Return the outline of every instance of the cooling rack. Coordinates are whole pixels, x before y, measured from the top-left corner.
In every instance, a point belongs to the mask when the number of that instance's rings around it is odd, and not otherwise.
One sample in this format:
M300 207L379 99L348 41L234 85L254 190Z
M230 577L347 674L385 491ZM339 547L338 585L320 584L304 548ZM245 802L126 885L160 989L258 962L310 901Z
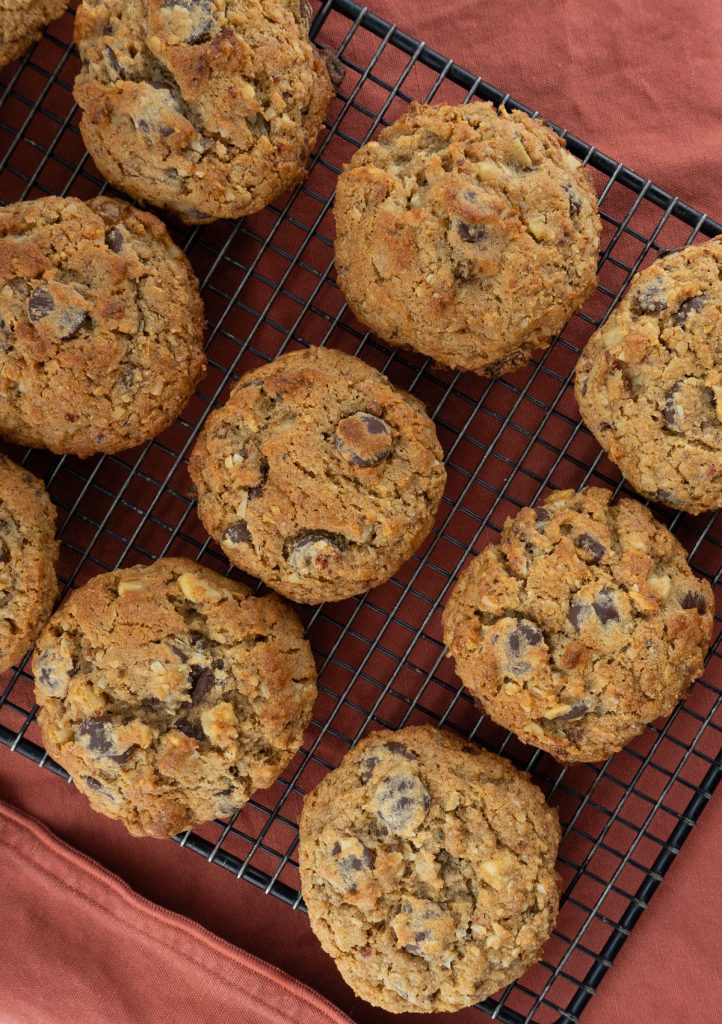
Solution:
M101 571L169 555L186 555L226 573L229 566L198 524L186 464L190 447L208 411L224 398L237 375L290 348L323 343L357 354L422 399L433 416L447 457L448 485L432 537L391 582L355 600L302 610L319 666L319 699L303 748L283 776L236 815L177 837L182 846L300 909L296 859L297 821L302 797L368 728L431 721L475 739L529 771L560 811L565 830L558 863L566 886L559 920L542 962L481 1009L506 1024L576 1022L713 793L722 772L720 618L705 673L668 721L650 727L627 749L603 765L562 767L484 719L459 685L441 644L440 613L450 585L462 562L496 537L505 518L554 489L595 483L619 491L627 488L579 420L570 387L579 348L614 306L633 273L662 250L722 232L720 225L565 131L568 148L589 166L596 181L604 227L598 291L545 353L526 368L496 381L440 370L414 354L390 351L362 331L347 311L333 278L331 205L336 174L357 147L400 114L411 100L463 102L476 97L534 112L349 0L325 0L312 23L312 37L339 56L346 72L307 181L284 201L242 222L174 230L201 279L208 321L209 374L181 418L159 438L133 451L82 461L33 450L10 453L45 479L59 513L60 573L66 592ZM71 45L72 19L68 13L26 57L0 74L0 200L10 202L52 193L89 197L107 188L81 145L71 88L79 63ZM0 742L67 779L41 748L27 659L0 681ZM654 508L688 549L691 565L718 587L722 560L722 529L715 515L693 518Z

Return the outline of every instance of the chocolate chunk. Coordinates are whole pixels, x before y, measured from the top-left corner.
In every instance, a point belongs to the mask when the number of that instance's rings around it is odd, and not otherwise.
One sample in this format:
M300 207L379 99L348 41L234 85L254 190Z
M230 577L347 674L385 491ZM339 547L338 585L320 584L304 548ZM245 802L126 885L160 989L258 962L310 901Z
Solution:
M537 529L542 533L544 527L549 521L551 518L550 512L544 507L534 508Z
M587 616L590 611L590 604L580 601L573 601L570 605L568 615L568 619L576 631L580 632L582 620Z
M568 195L570 215L573 219L577 217L581 209L582 202L580 198L570 183L564 183L563 188Z
M210 37L213 25L213 5L212 0L163 0L162 8L180 7L189 12L191 16L191 29L186 38L186 42L194 45L207 41Z
M667 489L661 488L656 491L656 499L663 503L674 507L680 504L680 499L672 492Z
M87 786L92 789L96 791L102 791L103 787L101 783L96 779L88 776L84 780Z
M353 853L348 853L344 856L340 856L342 852L342 846L337 841L331 851L331 855L338 859L338 868L343 882L347 890L352 893L356 891L359 876L373 869L376 859L376 855L374 851L362 844L360 855Z
M112 227L107 232L105 236L105 244L115 253L119 253L123 247L123 233L116 227Z
M326 65L333 86L337 88L343 83L346 73L346 68L339 57L329 49L324 47L319 47L321 55Z
M683 609L687 610L696 609L702 615L706 614L707 610L707 603L703 594L697 592L691 591L684 594L680 599L680 604Z
M676 405L676 398L682 390L682 382L680 381L672 386L667 393L663 412L665 420L669 425L677 427L681 426L680 418Z
M246 523L243 521L239 521L230 525L224 532L223 539L228 543L234 545L251 542L251 535Z
M557 716L557 721L571 721L582 717L589 711L585 702L579 702L579 703L571 707L569 711L564 714Z
M614 599L614 591L609 588L603 588L592 603L592 607L599 620L602 625L606 625L612 622L619 621L620 617Z
M114 50L107 44L103 46L103 54L105 59L110 67L120 79L126 79L126 74L124 68L118 59L117 55Z
M262 456L259 473L260 473L259 483L255 485L248 490L248 498L252 500L259 498L262 494L266 483L268 479L269 469L268 460Z
M116 749L112 727L112 719L108 717L87 718L78 728L75 738L84 745L90 753L100 757L109 757L113 755Z
M174 645L171 645L170 649L179 659L183 663L187 663L188 659L188 655L179 647Z
M599 562L607 550L604 545L590 534L584 533L577 538L576 545L589 556L591 561L595 563Z
M393 447L393 440L391 430L387 423L379 417L366 412L360 412L342 419L338 424L335 435L336 447L343 458L353 466L365 468L377 465L389 456Z
M58 314L56 322L57 324L57 334L64 340L68 340L74 337L80 330L85 325L89 322L89 317L86 311L77 307L68 306L61 309Z
M7 564L10 559L10 553L9 548L7 544L4 540L0 539L0 564Z
M406 760L415 761L416 759L415 755L403 744L397 741L384 742L383 747L387 750L400 756Z
M481 242L487 235L487 231L485 225L481 224L469 224L465 222L458 221L456 225L457 231L462 241L473 244Z
M639 314L650 314L662 312L667 308L667 303L661 278L656 278L636 292L632 299L631 306L633 312Z
M61 687L61 680L48 666L44 665L40 669L37 678L38 682L47 690L52 693L57 692Z
M693 312L697 312L702 309L706 302L707 297L704 293L690 298L683 302L680 306L672 321L674 326L685 327L689 315Z
M286 556L294 569L298 571L325 573L328 569L330 556L333 552L340 554L346 551L348 547L348 539L342 535L323 530L302 532L286 543L285 547L287 552Z
M46 285L40 285L31 292L28 302L28 315L31 322L36 323L52 312L55 308L55 304L52 296Z
M206 737L200 724L193 723L187 718L181 718L176 721L175 728L188 737L200 742Z
M543 640L543 636L542 632L536 624L528 620L520 620L518 624L509 635L508 640L508 644L511 654L515 657L525 654L528 647L540 645Z
M382 758L375 756L367 756L361 762L361 766L360 781L365 784L371 777L375 768L380 764Z
M195 705L203 701L213 687L215 682L215 676L212 670L208 667L196 666L192 666L190 673L191 691L190 695L191 703Z
M430 797L427 789L416 775L405 773L395 773L383 779L375 792L373 801L376 814L382 824L393 834L399 834L415 831L423 822L430 806Z

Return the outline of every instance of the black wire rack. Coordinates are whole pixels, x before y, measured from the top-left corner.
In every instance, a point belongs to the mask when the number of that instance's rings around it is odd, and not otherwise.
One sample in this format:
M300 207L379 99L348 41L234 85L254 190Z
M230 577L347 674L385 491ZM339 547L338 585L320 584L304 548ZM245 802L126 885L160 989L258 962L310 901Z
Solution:
M432 537L392 581L355 600L303 610L319 668L319 700L301 752L272 788L256 795L239 814L177 837L182 846L300 909L295 851L301 798L369 727L432 721L476 739L530 771L560 812L565 828L559 863L566 889L557 926L541 963L481 1009L507 1024L576 1022L713 793L722 772L722 667L719 620L704 679L666 722L650 727L629 748L603 765L561 766L486 720L459 685L441 643L440 611L460 564L496 537L505 518L555 488L597 483L620 491L625 485L579 420L570 385L574 366L583 343L614 306L633 274L662 250L722 232L722 227L565 131L569 149L593 169L604 226L599 291L540 358L508 377L492 380L440 370L418 356L385 348L354 323L334 282L331 209L335 179L343 163L382 125L395 120L411 100L461 102L479 98L532 112L469 72L348 0L325 0L311 27L314 39L337 54L347 70L306 182L283 202L243 221L175 231L201 279L208 321L209 374L181 418L159 438L133 451L82 461L34 450L11 453L45 480L59 513L60 573L66 592L99 572L168 555L191 556L224 573L229 565L197 523L186 458L205 416L241 373L289 348L325 343L359 355L423 400L433 416L446 454L448 485ZM68 13L24 59L0 74L0 199L6 203L48 194L95 195L107 188L84 151L71 89L80 62L71 45L72 17ZM27 658L0 682L0 742L67 779L41 747ZM722 561L722 528L715 515L693 518L654 508L688 549L692 568L718 586Z

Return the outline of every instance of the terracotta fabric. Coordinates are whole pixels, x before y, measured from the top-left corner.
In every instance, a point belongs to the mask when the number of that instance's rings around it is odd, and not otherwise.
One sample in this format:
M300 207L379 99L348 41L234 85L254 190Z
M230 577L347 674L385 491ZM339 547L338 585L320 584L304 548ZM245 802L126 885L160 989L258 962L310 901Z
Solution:
M559 0L555 3L449 0L442 4L421 4L416 0L374 0L373 10L613 156L717 218L722 220L722 112L718 39L722 15L721 0L641 0L633 4L617 0L595 5L584 0ZM94 815L76 791L23 759L0 748L0 796L38 816L60 836L116 872L142 895L189 917L229 941L264 958L322 992L360 1024L433 1020L425 1015L390 1016L355 999L311 935L306 918L169 842L131 839L120 826ZM712 802L583 1017L583 1024L626 1024L633 1019L661 1024L708 1024L719 1019L722 985L718 951L722 916L722 892L716 883L721 867L718 836L722 830L722 798ZM57 977L52 964L55 946L47 963L26 955L13 978L1 978L0 1021L48 1024L58 1019L50 1005L25 1018L9 1014L5 995L19 984L20 972ZM166 956L162 967L128 974L127 1001L144 977L164 978L173 965ZM248 1021L249 1004L229 996L223 1019ZM5 910L9 890L0 888L0 936L4 957L9 946ZM176 970L172 987L188 999L196 998L194 977L182 978ZM458 1024L478 1024L482 1016L472 1009L448 1018ZM216 1020L206 1003L200 1015L184 1014L183 1019ZM137 1001L135 1019L145 1021L143 1002ZM38 900L24 904L29 914Z
M56 838L38 821L0 801L0 888L4 900L2 914L3 954L0 963L3 1020L26 1024L47 1020L59 1024L96 1024L111 1019L117 1024L147 1023L185 1019L193 1021L225 1019L231 1011L246 1024L349 1024L349 1019L308 987L211 934L200 926L137 895L119 878Z

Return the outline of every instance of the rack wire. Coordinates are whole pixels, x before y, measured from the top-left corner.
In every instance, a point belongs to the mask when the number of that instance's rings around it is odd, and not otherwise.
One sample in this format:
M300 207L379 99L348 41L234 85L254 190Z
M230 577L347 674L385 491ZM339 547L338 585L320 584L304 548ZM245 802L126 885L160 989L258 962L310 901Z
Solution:
M479 98L536 113L349 0L325 0L312 23L312 38L336 53L347 71L306 182L282 202L244 221L174 231L201 279L207 314L209 374L181 418L159 438L133 451L82 461L34 450L11 453L45 480L59 512L60 573L65 592L103 571L168 555L188 555L224 573L230 569L198 523L187 470L187 456L205 416L242 372L293 347L327 343L360 356L427 403L445 450L448 485L432 537L391 582L357 599L303 611L319 668L319 697L303 748L282 777L237 814L177 837L182 846L300 909L295 849L301 798L368 728L431 721L476 739L529 771L559 810L565 828L559 863L566 889L557 926L541 963L481 1008L505 1024L576 1022L706 805L722 774L722 666L719 616L705 674L666 723L653 725L622 753L603 764L562 767L483 718L454 675L441 641L440 611L461 563L496 537L505 518L554 489L595 483L620 491L626 486L579 420L569 383L578 354L588 336L608 315L634 273L662 250L722 232L720 225L565 131L569 149L593 169L604 228L598 292L540 358L508 377L492 380L441 370L417 355L387 349L354 323L334 282L331 209L335 176L357 148L400 114L411 100L461 102ZM71 45L72 19L68 13L24 59L0 74L0 197L5 203L50 194L94 196L107 188L83 149L71 89L80 62ZM67 779L40 746L28 658L0 681L0 742ZM719 587L722 529L716 514L694 518L654 508L688 549L691 566Z

